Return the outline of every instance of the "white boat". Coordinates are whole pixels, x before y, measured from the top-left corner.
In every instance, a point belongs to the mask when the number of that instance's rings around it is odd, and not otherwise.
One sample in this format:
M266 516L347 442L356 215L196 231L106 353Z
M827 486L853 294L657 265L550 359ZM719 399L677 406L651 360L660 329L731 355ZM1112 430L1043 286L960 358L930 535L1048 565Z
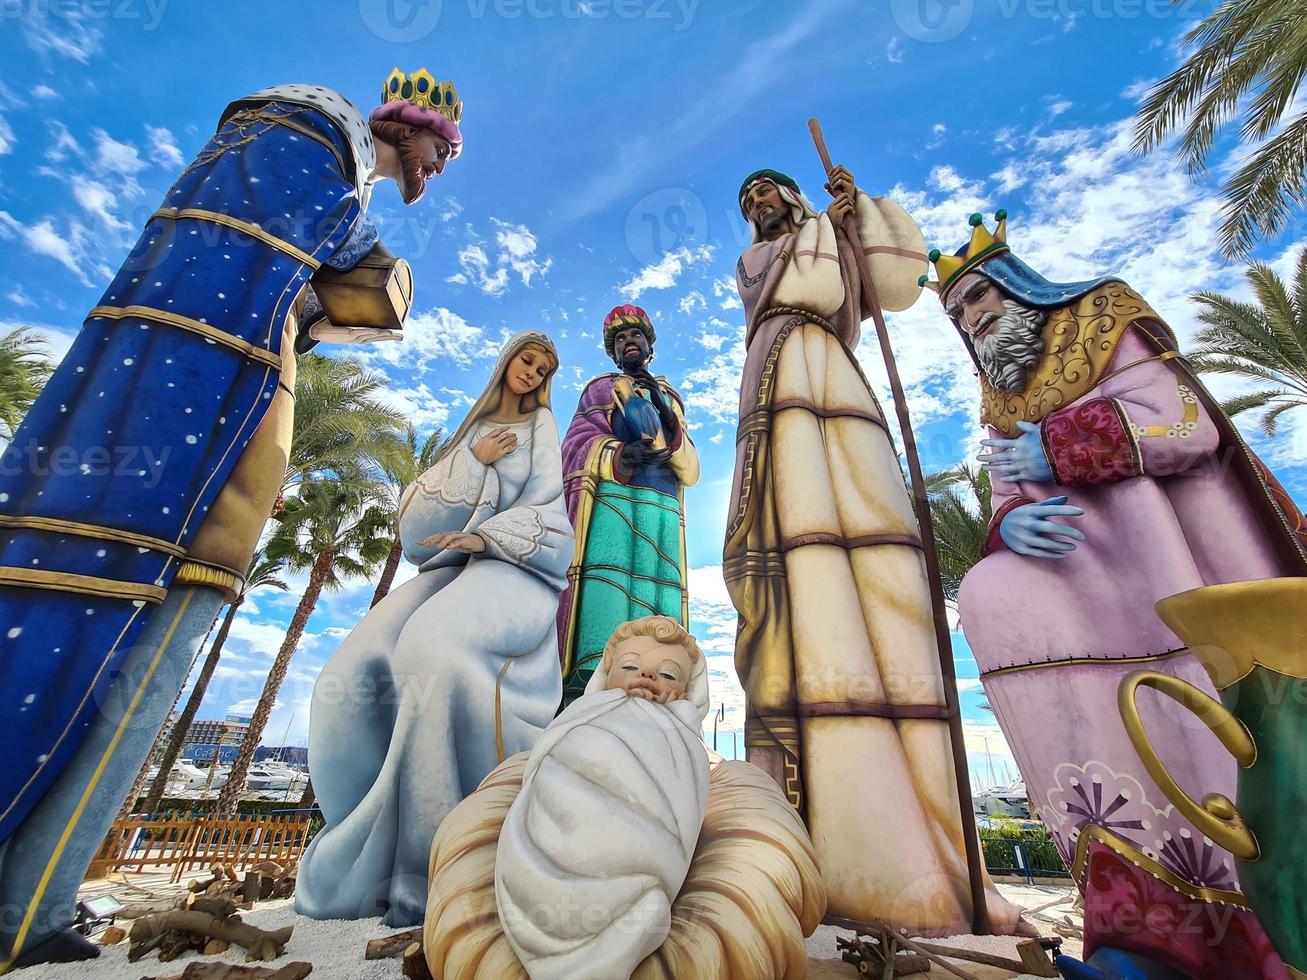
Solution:
M973 801L976 814L980 816L1002 817L1020 820L1030 820L1029 802L1023 780L1006 787L997 787L973 793Z
M303 786L307 781L307 775L281 762L270 760L250 768L247 783L247 790L254 792L285 792L299 786Z

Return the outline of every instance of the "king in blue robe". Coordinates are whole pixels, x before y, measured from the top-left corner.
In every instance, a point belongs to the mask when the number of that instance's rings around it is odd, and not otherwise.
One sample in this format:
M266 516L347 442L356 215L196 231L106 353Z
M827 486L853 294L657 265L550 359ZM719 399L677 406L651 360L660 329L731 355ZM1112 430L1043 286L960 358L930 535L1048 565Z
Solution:
M347 271L366 256L390 257L365 213L372 188L379 179L396 179L407 204L421 198L425 182L461 151L461 104L451 83L437 83L425 69L407 75L397 69L384 84L382 105L366 120L342 95L316 86L287 84L228 105L211 140L177 180L0 459L0 715L6 720L6 761L0 776L0 974L27 963L94 956L96 948L70 934L76 891L182 686L192 658L222 603L237 590L282 479L293 408L294 353L319 339L373 341L386 331L331 323L306 289L320 267Z

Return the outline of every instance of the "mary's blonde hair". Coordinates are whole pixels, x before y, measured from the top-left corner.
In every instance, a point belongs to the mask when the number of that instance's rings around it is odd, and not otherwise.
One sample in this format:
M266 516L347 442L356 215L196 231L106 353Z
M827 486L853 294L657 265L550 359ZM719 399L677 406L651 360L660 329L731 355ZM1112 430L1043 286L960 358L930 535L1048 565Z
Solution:
M676 620L670 617L658 615L643 618L625 623L618 627L606 644L602 656L602 669L606 672L611 669L612 660L617 647L626 640L635 637L651 637L660 643L681 646L693 664L703 656L695 638Z

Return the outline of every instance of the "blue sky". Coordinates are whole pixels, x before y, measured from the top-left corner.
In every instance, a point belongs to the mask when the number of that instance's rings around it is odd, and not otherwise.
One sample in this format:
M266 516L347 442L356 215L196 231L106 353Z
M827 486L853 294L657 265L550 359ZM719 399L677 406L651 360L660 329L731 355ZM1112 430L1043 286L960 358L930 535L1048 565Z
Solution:
M0 328L36 324L61 354L174 177L205 142L226 102L272 83L307 82L338 88L366 112L392 67L425 67L457 84L465 103L465 151L410 209L388 185L373 200L384 238L414 265L418 310L404 343L370 349L368 361L390 379L387 398L423 427L455 426L483 383L502 335L524 328L546 329L558 342L563 363L554 409L565 427L583 381L609 368L598 344L604 313L621 301L646 306L659 330L657 368L684 393L704 462L703 482L687 498L694 627L713 656L715 690L729 709L721 730L739 730L742 716L729 658L734 625L719 569L731 470L743 327L732 274L747 234L734 202L741 177L764 165L790 172L819 204L827 199L805 121L819 117L835 160L847 164L866 191L893 195L915 215L930 243L952 249L966 237L968 213L1007 207L1014 250L1054 279L1121 273L1186 338L1193 330L1192 290L1243 291L1241 272L1217 258L1218 184L1239 153L1220 143L1210 175L1195 183L1165 157L1130 153L1130 120L1142 91L1178 63L1180 35L1214 0L1172 6L1163 0L865 0L790 3L737 0L381 0L185 3L180 0L6 0L0 11ZM889 321L927 469L948 466L974 455L976 390L968 359L930 295ZM256 698L297 596L263 592L243 611L202 717ZM307 734L307 702L316 671L364 611L372 585L363 583L324 600L312 620L266 737L301 743ZM1242 427L1300 501L1307 498L1307 424L1298 412L1273 443ZM985 766L983 741L1014 771L991 715L979 710L975 663L960 640L957 653L973 765ZM1257 253L1286 272L1304 221ZM876 346L868 331L858 354L886 398Z

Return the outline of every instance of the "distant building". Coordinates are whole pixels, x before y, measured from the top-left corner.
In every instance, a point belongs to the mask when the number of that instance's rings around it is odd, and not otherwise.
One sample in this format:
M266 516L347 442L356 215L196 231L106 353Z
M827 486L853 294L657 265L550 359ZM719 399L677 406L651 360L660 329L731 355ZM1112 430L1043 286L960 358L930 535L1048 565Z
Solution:
M220 742L225 748L229 746L238 747L242 742L249 729L252 716L228 714L224 720L197 720L191 723L183 743L183 752L186 747L201 745L214 745Z

